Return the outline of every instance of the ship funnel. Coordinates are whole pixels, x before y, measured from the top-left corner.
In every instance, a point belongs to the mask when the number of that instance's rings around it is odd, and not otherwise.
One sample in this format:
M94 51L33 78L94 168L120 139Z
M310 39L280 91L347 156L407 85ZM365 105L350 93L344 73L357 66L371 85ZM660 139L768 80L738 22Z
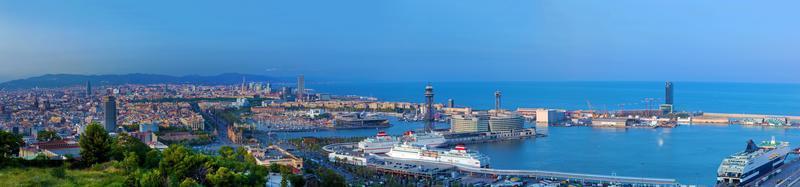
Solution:
M753 141L752 139L748 141L747 146L745 152L750 153L757 151L759 148Z

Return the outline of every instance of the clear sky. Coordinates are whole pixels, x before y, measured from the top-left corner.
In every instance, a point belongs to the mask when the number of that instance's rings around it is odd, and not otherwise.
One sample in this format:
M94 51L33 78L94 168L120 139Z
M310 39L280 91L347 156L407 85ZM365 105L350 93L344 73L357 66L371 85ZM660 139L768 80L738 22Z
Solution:
M749 0L397 0L346 0L214 1L62 1L0 0L0 81L51 73L107 74L111 73L210 74L236 72L283 76L305 74L307 79L359 81L474 81L478 80L539 81L580 80L789 82L800 83L800 0L757 1Z

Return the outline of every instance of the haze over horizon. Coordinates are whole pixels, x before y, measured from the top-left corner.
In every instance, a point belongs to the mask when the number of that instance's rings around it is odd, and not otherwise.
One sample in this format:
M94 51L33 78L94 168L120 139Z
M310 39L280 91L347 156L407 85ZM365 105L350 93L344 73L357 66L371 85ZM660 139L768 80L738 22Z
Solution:
M148 73L178 75L200 74L205 75L233 72L287 77L303 73L309 80L362 81L649 81L771 82L800 83L800 77L794 76L800 67L800 21L799 2L786 0L767 2L709 0L647 1L625 0L609 2L568 0L504 1L453 0L431 1L418 0L400 1L326 1L310 3L290 1L247 1L237 2L163 1L112 2L78 1L60 2L11 0L0 2L0 64L0 82L52 73L103 74Z

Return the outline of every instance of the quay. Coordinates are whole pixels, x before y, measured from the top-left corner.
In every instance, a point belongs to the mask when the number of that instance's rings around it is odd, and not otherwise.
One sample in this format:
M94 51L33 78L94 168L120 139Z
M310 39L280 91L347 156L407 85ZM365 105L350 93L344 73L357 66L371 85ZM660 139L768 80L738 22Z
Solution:
M515 170L503 169L481 168L457 165L453 164L452 166L454 170L467 174L478 175L501 176L511 176L528 178L554 180L589 182L598 184L619 185L625 185L647 187L655 186L664 187L680 186L676 179L671 179L635 177L616 176L604 175L587 174L563 172L535 170ZM375 158L379 160L390 160L393 162L407 161L406 162L421 163L428 162L426 163L441 165L441 163L431 162L416 160L385 157L386 156L375 155ZM416 172L403 170L403 173L412 174ZM389 169L377 164L376 166L384 170ZM368 166L374 166L371 162Z
M760 119L769 118L786 118L790 120L800 120L800 116L795 116L775 115L754 114L742 114L722 113L703 113L703 117L720 118L756 118Z

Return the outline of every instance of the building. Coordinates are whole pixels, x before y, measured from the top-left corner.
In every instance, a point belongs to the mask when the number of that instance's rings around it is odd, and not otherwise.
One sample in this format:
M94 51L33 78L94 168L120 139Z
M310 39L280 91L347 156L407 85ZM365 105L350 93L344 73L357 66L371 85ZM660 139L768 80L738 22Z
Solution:
M107 96L103 98L104 107L105 119L105 128L108 132L112 132L116 131L117 123L117 117L116 98L113 96Z
M195 114L188 117L180 118L180 120L179 120L184 126L196 131L199 130L204 130L205 125L203 117L200 115Z
M455 107L454 100L452 99L448 99L448 108L454 108Z
M489 132L489 117L488 113L479 111L477 112L472 112L465 114L460 114L451 116L451 127L450 132L457 133L485 132Z
M673 83L668 81L667 81L665 85L665 104L669 104L670 105L674 104L673 101Z
M303 75L299 75L297 79L297 92L296 101L301 102L305 100L305 92L304 81L304 77Z
M19 157L30 160L35 159L37 156L42 155L52 160L65 160L69 158L80 158L80 148L79 143L73 140L66 139L62 140L58 140L46 142L42 142L34 143L25 147L20 148L19 153Z
M489 118L489 132L503 132L515 130L520 130L524 128L524 118L520 115L512 112L504 111L495 111Z
M274 164L286 166L291 167L297 172L301 171L303 167L303 159L298 157L297 157L279 146L273 145L266 148L248 148L248 152L255 158L258 165L267 166Z
M91 98L92 96L92 91L91 82L89 81L87 81L86 92L86 96L87 98Z
M158 123L140 123L139 126L139 132L158 132L159 130L159 128Z
M621 118L598 118L592 120L592 126L595 127L607 127L624 128L628 126L632 121L631 119Z
M661 110L662 114L666 115L669 114L673 113L673 102L674 97L673 92L674 92L673 83L668 81L665 85L665 103L661 105L659 109Z
M546 109L537 109L535 114L537 123L554 124L560 123L564 121L566 118L566 110Z

